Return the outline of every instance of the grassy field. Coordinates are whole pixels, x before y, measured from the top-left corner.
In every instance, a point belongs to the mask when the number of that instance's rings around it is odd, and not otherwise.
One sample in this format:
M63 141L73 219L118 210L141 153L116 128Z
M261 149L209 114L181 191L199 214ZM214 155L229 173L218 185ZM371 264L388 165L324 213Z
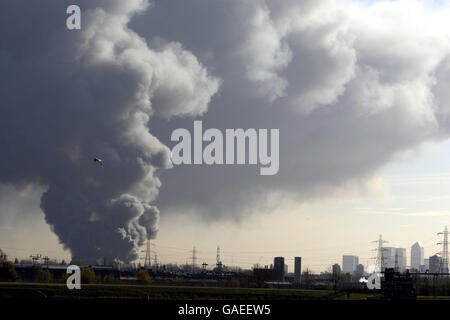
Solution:
M331 290L273 289L243 288L188 287L131 285L84 284L81 290L68 290L65 284L16 283L0 283L0 296L18 298L25 297L33 297L41 293L49 297L53 300L96 299L132 299L137 300L141 299L160 300L314 300L347 299L347 296L335 296ZM367 294L350 294L350 299L355 300L366 299Z
M281 289L241 288L201 287L175 286L137 285L111 284L88 284L82 285L82 290L68 290L65 284L30 283L14 282L0 282L0 298L33 299L38 299L43 297L41 293L53 300L91 300L95 299L110 300L165 300L273 300L366 300L368 296L374 296L364 293L351 293L349 297L345 294L335 295L333 291L329 290ZM417 300L450 300L450 296L439 296L435 298L432 296L418 296Z

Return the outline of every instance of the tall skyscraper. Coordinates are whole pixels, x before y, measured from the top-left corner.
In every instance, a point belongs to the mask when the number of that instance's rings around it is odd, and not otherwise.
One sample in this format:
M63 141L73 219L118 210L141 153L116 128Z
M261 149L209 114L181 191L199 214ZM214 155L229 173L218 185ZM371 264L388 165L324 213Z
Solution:
M295 257L294 260L294 282L298 284L299 283L301 282L301 257Z
M421 265L424 265L424 247L418 242L417 242L412 245L411 250L411 260L410 264L412 269L419 270Z
M353 274L356 269L356 267L359 263L359 258L358 256L348 255L343 255L343 265L342 263L343 268L343 272L344 274L347 273Z
M340 275L341 273L341 269L339 264L334 264L332 267L332 271L333 275Z
M407 271L406 270L407 261L406 252L406 248L396 248L395 254L397 255L396 259L397 263L398 271L403 272ZM394 261L394 268L395 266L395 259Z
M274 260L274 270L277 274L278 280L280 281L284 281L284 265L285 267L284 257L275 257Z

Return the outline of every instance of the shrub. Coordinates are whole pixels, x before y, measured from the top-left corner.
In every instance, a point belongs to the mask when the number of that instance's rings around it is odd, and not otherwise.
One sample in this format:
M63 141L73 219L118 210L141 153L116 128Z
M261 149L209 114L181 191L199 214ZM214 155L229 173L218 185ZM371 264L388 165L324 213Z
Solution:
M53 281L53 277L49 270L48 269L44 270L43 269L39 269L38 271L37 278L36 277L37 282L39 282L48 283Z
M12 263L8 262L4 262L0 263L0 280L7 281L14 281L19 279L20 278L15 269Z
M116 279L114 275L112 274L107 274L109 275L105 275L103 281L105 283L115 283L116 281Z
M231 279L231 286L234 287L240 287L240 283L239 280L234 277Z
M59 282L64 283L66 283L69 276L70 275L66 273L64 274L60 277Z
M137 279L140 283L145 284L151 284L152 282L152 281L149 274L146 270L142 269L138 271L137 275Z
M81 270L81 283L87 284L91 284L96 282L96 276L94 270L90 268L85 268Z

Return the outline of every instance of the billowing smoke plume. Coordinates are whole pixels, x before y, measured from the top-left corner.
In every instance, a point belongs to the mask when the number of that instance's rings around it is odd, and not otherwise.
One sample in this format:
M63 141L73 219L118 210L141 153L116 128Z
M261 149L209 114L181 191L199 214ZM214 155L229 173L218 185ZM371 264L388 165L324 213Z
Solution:
M180 41L222 79L221 93L213 101L203 119L203 128L280 128L280 171L273 177L259 177L254 167L205 167L185 166L166 171L162 177L163 184L157 202L164 214L190 211L207 219L241 219L251 213L264 211L278 204L272 199L288 198L303 202L353 190L365 190L372 187L369 180L402 152L416 148L423 143L450 137L449 98L450 25L446 17L450 11L444 7L436 8L437 2L413 0L380 1L298 0L270 1L266 0L189 1L161 0L143 16L135 18L129 26L149 39L157 35ZM168 136L175 126L158 125L154 132L160 138ZM192 120L174 125L192 128Z
M160 40L151 46L127 26L131 16L147 9L148 3L144 0L76 1L82 10L82 31L69 31L66 27L66 9L70 2L49 0L31 1L8 1L0 2L0 68L1 72L0 93L1 98L0 135L1 156L0 163L0 183L18 186L36 184L47 187L40 202L45 218L64 246L71 250L73 258L91 261L101 258L129 261L137 258L137 249L148 238L155 238L160 211L150 203L156 198L161 182L155 175L158 170L170 167L170 150L150 133L149 120L152 115L162 117L201 115L206 111L211 98L219 88L218 80L210 76L194 55L187 51L178 43ZM94 156L103 159L103 167L93 162Z

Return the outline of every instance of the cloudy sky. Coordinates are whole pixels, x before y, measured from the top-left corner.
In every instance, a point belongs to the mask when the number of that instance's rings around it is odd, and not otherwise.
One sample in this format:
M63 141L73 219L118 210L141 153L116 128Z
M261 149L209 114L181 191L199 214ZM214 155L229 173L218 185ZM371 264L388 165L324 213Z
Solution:
M319 271L340 260L341 254L358 254L362 263L369 265L379 233L396 246L409 247L417 240L425 244L426 256L437 252L438 233L450 220L449 125L450 43L449 7L442 1L399 0L395 1L306 0L302 1L210 1L202 0L174 1L116 0L76 1L82 12L82 30L68 31L65 23L67 6L76 2L41 0L32 2L7 0L0 4L1 117L0 122L0 246L12 256L26 257L37 251L54 257L99 258L133 260L142 255L139 248L151 237L160 261L185 263L194 244L200 260L214 264L216 245L221 245L223 263L248 267L257 262L269 265L274 255L302 256L305 265ZM203 120L203 128L276 128L280 130L280 170L276 176L260 176L256 166L236 165L170 165L171 132L178 127L192 131L194 120ZM94 156L104 160L103 168L92 162Z

